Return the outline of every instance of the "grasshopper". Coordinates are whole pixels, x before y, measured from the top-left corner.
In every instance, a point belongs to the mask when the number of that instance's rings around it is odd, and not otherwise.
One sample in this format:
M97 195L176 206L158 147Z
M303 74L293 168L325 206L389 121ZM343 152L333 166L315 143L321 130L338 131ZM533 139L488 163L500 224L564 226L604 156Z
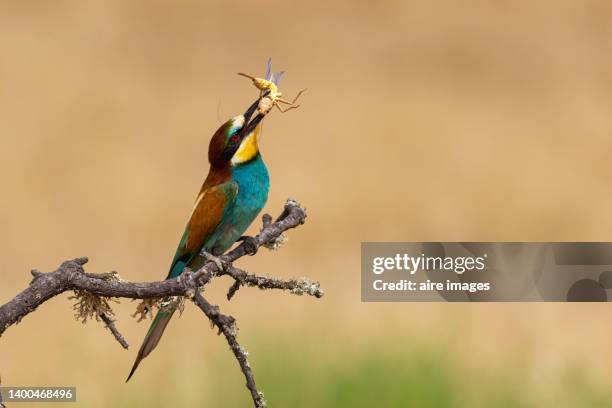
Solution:
M282 93L278 90L278 85L285 71L283 71L276 73L271 73L271 59L269 59L267 65L266 77L265 79L242 73L237 74L248 78L252 80L254 86L260 90L260 99L258 107L258 112L263 115L266 115L275 105L282 114L292 109L297 109L300 105L295 104L298 99L306 89L300 90L293 100L290 102L282 99ZM287 105L283 108L280 104Z

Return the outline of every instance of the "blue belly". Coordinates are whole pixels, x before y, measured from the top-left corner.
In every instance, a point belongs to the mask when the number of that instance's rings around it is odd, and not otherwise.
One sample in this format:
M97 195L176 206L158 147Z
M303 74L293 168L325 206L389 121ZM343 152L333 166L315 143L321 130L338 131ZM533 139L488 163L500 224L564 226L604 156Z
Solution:
M206 240L204 247L205 251L218 255L228 250L245 231L255 219L266 203L269 190L269 174L260 154L254 159L247 163L238 166L232 169L232 178L238 185L238 193L233 204L227 208L219 225L211 236Z

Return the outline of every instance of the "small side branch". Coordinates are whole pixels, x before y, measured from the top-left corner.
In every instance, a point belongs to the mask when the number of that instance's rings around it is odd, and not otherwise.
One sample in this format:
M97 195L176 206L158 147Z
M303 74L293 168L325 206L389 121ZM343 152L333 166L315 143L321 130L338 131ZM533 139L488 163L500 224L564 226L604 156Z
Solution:
M292 279L287 281L278 278L264 277L253 274L232 266L227 266L222 273L222 274L231 276L235 281L228 291L227 297L229 301L241 286L257 287L262 290L269 289L277 289L289 291L293 294L300 296L303 295L309 295L318 298L323 297L324 293L319 282L312 282L306 278Z
M193 299L196 304L206 315L225 337L234 355L238 362L246 380L246 385L250 392L256 408L264 408L266 404L263 393L257 390L253 374L247 359L247 352L237 341L237 335L238 329L236 325L235 320L232 316L225 315L220 312L218 306L214 306L207 301L198 291Z
M100 313L99 316L105 324L106 326L111 332L115 338L124 349L128 349L129 345L124 337L118 330L115 325L113 320L105 313Z

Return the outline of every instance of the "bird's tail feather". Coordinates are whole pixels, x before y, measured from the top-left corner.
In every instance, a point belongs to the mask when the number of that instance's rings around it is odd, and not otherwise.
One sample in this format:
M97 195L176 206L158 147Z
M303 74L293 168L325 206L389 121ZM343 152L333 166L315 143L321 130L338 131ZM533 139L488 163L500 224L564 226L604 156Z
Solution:
M173 314L175 309L172 309L168 311L159 311L153 321L144 339L132 368L126 381L128 382L141 362L141 360L148 356L155 348L158 344Z

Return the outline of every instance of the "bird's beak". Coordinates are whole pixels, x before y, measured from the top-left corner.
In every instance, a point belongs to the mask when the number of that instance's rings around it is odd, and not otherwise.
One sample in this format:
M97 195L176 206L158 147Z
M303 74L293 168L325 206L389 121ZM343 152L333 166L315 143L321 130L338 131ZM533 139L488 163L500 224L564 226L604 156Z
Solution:
M247 110L244 114L244 121L245 125L247 125L253 114L257 109L259 104L259 97Z
M265 115L261 113L257 115L251 120L251 118L258 107L260 99L258 98L247 110L244 114L244 124L239 132L241 137L245 137L251 133L257 126L265 116Z

